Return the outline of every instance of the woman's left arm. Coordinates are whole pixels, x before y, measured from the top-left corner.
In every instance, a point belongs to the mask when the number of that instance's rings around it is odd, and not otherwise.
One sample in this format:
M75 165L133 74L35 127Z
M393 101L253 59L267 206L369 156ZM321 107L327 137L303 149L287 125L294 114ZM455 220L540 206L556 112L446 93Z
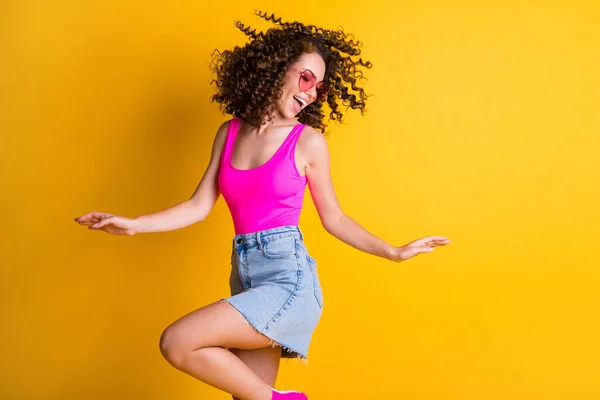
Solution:
M420 253L433 251L433 247L444 245L451 242L445 237L439 236L430 236L416 240L404 246L397 247L390 244L369 232L343 212L336 196L330 173L330 158L326 139L321 133L307 126L301 137L301 146L305 161L305 170L311 194L321 221L326 231L343 242L361 251L398 262L414 257Z

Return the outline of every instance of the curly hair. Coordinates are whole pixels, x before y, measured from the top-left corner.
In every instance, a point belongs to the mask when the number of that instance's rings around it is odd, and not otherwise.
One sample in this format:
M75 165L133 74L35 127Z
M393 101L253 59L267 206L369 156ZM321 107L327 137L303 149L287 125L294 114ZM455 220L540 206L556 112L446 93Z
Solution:
M328 30L311 25L305 25L299 22L284 22L273 14L269 15L257 10L256 15L279 26L262 33L236 20L236 27L252 39L242 47L235 46L233 50L213 51L210 67L217 77L209 83L216 85L216 92L211 98L211 102L217 102L222 111L236 118L241 118L250 125L257 127L273 119L273 107L281 96L286 74L290 65L304 53L318 53L323 59L327 68L323 80L326 91L326 97L318 99L304 108L298 115L298 121L319 130L324 133L327 126L324 122L325 114L323 110L324 100L330 108L329 119L342 122L343 115L339 108L338 101L347 108L359 109L362 115L365 111L367 95L363 89L357 85L357 80L365 78L359 67L372 68L372 63L356 57L361 54L361 42L352 40L353 35L347 34L342 30Z

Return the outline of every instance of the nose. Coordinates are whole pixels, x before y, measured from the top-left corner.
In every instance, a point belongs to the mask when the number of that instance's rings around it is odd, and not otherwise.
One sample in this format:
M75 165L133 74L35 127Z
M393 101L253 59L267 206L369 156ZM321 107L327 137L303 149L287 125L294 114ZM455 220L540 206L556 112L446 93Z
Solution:
M311 101L313 101L317 98L318 94L317 91L316 86L314 86L308 90L305 91L305 92L309 97L310 95Z

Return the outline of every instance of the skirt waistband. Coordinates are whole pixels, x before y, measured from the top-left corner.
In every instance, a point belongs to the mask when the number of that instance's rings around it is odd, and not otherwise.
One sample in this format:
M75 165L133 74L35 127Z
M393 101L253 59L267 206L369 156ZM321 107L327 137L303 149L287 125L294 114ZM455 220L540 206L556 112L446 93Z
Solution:
M233 239L234 244L239 245L245 244L246 245L257 245L260 249L263 244L270 241L293 236L297 237L301 240L303 240L303 234L299 227L294 225L287 225L268 229L256 232L235 235Z

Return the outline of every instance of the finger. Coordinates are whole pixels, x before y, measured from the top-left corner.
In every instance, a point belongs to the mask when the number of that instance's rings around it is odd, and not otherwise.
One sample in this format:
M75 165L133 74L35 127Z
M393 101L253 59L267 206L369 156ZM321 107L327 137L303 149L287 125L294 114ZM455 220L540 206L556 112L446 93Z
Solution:
M437 241L443 241L448 240L448 238L443 236L430 236L429 239Z
M100 220L100 219L108 217L113 215L107 214L109 213L95 212L90 212L74 219L78 222L88 222L96 219Z
M111 217L113 217L113 215L108 213L96 212L93 213L93 218L102 220L103 219Z
M79 223L82 225L93 225L103 220L101 219L103 218L90 218L90 219L83 221L80 220Z
M101 221L96 223L93 225L91 225L95 228L100 228L108 224L110 224L115 220L111 217L107 218L106 218Z
M75 219L79 222L85 222L90 220L94 217L94 213L90 212L90 213L85 214Z
M77 222L82 225L91 225L99 221L98 219L92 219L84 220L78 219Z

